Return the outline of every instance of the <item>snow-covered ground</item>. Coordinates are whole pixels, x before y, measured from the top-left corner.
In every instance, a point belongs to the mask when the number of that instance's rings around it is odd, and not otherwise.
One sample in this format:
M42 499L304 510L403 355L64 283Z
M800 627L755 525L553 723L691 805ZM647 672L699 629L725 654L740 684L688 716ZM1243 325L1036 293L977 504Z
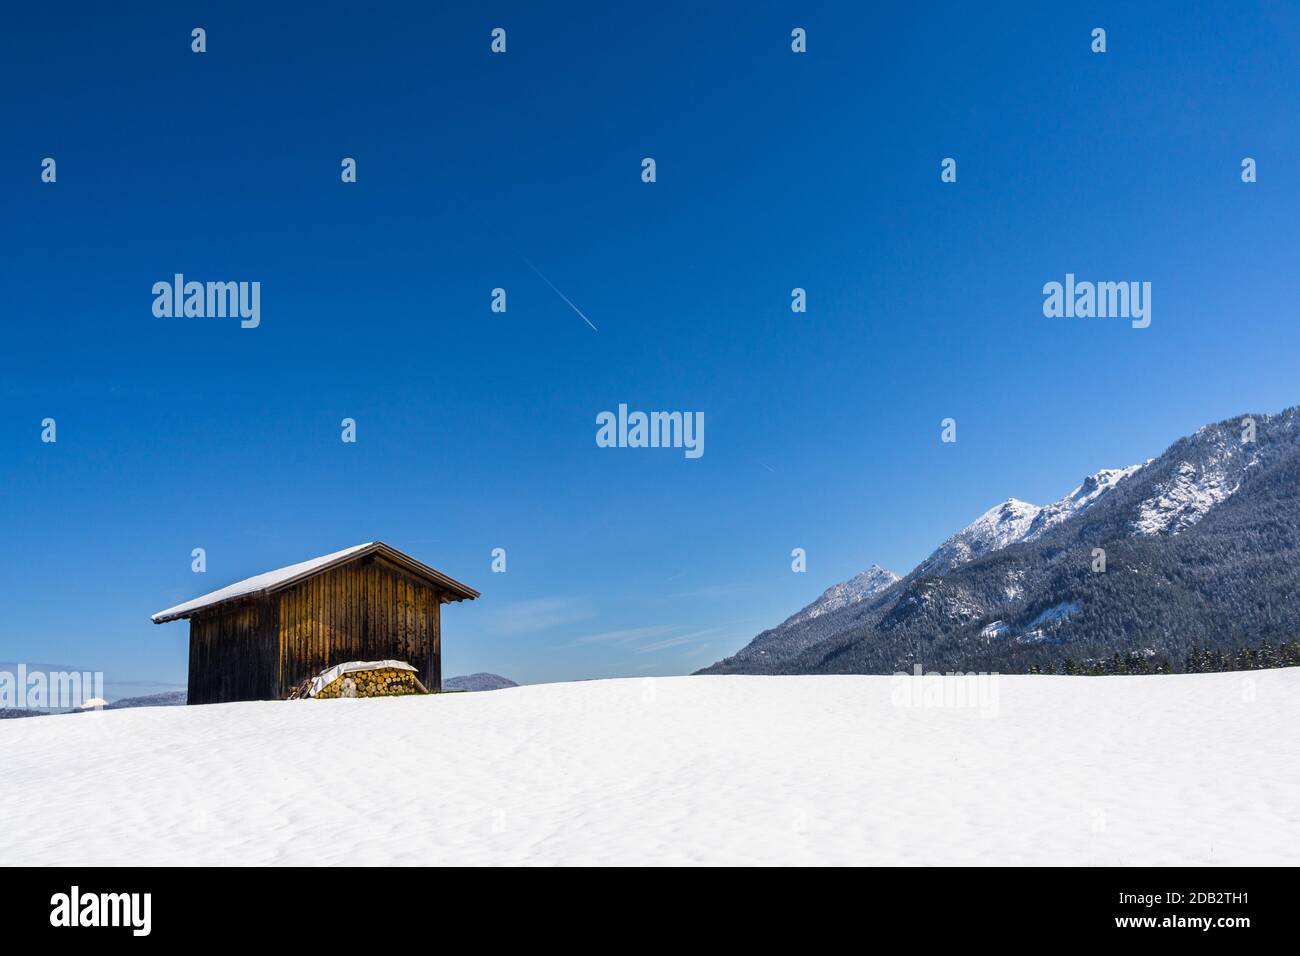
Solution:
M0 723L0 862L9 864L758 863L961 864L1300 864L1300 668L1243 674L1099 678L1003 677L966 698L978 706L940 706L938 692L972 689L970 680L878 677L696 677L592 681L420 698L252 703L130 710L13 720Z

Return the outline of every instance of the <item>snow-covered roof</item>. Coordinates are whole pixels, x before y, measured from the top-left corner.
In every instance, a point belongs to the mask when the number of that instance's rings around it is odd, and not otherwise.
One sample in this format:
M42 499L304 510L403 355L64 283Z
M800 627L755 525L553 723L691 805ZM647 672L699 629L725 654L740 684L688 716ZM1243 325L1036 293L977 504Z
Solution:
M282 568L253 576L152 615L153 623L161 623L189 617L196 612L236 598L279 590L312 575L372 552L378 553L406 570L442 587L450 594L452 600L473 599L479 596L478 592L381 542L368 542Z

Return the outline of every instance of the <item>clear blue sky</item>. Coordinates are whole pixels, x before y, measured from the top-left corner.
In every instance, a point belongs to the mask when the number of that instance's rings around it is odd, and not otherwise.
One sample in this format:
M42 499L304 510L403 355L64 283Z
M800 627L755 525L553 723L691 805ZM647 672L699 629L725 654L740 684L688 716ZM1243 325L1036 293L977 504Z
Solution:
M5 123L0 163L5 348L1 356L0 660L54 661L106 670L110 681L184 682L187 625L152 626L149 613L248 575L377 538L482 590L484 595L444 611L444 674L491 670L524 681L688 672L730 653L834 584L876 561L905 573L944 537L1004 497L1052 501L1097 468L1139 462L1206 421L1296 404L1300 12L1290 3L931 4L660 4L313 4L298 11L246 4L12 6L0 34ZM154 318L150 287L173 275L262 282L262 327L244 331L232 320ZM706 454L597 448L594 415L618 405L706 413ZM1153 324L1043 317L1041 287L1069 271L1083 278L1153 282ZM593 320L594 332L527 266L529 260ZM939 443L939 420L957 418L958 444ZM507 28L508 53L489 53L489 30ZM793 286L809 290L806 316L788 309ZM359 183L340 183L342 157L357 158ZM208 574L190 573L191 548L207 548ZM940 183L940 159L958 159L958 183ZM1242 157L1258 159L1259 183L1240 182ZM190 53L192 27L207 28L208 53ZM340 442L341 418L358 420L358 444ZM808 29L808 54L789 51L794 26ZM57 184L38 181L43 157L58 160ZM492 548L507 548L508 573L489 572ZM508 314L488 310L495 286L508 289ZM1089 52L1094 26L1108 30L1108 53ZM39 442L44 417L58 420L58 444ZM790 572L791 548L807 549L808 573ZM640 182L642 157L657 159L658 183Z

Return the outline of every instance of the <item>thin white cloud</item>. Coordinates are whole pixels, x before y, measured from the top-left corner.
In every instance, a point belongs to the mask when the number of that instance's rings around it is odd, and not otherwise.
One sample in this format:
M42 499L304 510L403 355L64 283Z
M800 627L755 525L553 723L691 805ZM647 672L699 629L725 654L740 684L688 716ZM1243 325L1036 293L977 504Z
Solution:
M679 592L668 595L668 599L685 599L723 597L753 591L752 585L734 583L730 584L707 585L696 589Z
M646 653L659 651L683 645L701 642L703 638L715 636L719 632L724 630L729 626L718 626L681 634L648 644L636 647L637 653Z
M576 600L560 598L541 598L520 601L495 609L486 616L485 626L488 630L507 635L516 635L539 632L567 626L595 617L595 612L589 605Z
M669 633L676 628L665 625L653 625L641 627L612 630L584 635L573 640L562 646L578 646L598 643L620 645L631 643L641 639Z

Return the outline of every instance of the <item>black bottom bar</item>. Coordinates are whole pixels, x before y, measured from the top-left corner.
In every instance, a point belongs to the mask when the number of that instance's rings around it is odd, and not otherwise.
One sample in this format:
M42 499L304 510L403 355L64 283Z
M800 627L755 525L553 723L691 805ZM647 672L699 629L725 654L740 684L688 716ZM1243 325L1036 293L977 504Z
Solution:
M76 936L79 942L113 938L130 944L193 942L217 932L224 937L319 947L381 931L385 941L452 942L465 933L467 943L483 944L526 925L573 940L612 941L604 932L677 933L699 924L745 936L762 926L826 930L836 924L879 941L882 933L920 934L927 944L995 939L1006 942L1123 940L1183 945L1196 941L1224 944L1290 939L1295 932L1291 869L888 869L817 875L805 870L733 871L725 876L684 871L604 872L594 881L590 872L566 871L548 874L441 869L50 869L1 870L0 921L10 942Z

